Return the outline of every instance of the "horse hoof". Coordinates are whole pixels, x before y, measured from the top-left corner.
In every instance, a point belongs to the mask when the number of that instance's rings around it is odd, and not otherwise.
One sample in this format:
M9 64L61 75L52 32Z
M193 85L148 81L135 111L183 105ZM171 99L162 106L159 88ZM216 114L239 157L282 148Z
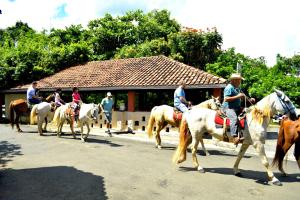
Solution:
M162 146L158 145L157 147L158 149L162 149Z
M211 155L207 152L206 154L205 152L205 156L209 156Z
M20 130L18 130L18 133L22 133L23 132L20 128Z
M273 177L271 182L273 183L271 184L278 186L282 186L282 184L277 178Z
M237 172L233 174L238 177L242 177L242 176L241 172Z
M198 172L203 173L205 173L205 170L201 167L200 166L197 168Z

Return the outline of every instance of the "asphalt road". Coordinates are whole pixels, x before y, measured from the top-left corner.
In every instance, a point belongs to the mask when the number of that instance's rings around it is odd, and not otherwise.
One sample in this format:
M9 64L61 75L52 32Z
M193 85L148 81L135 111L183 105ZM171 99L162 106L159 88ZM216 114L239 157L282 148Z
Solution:
M21 126L26 132L19 134L14 131L7 125L0 124L0 200L58 200L62 199L71 200L83 199L88 200L103 200L108 199L121 200L134 199L138 200L159 199L167 200L188 199L224 199L228 200L243 199L264 199L281 200L285 199L294 200L299 199L300 179L300 172L295 162L289 161L285 167L288 177L281 177L276 169L275 173L282 182L283 186L269 185L266 180L266 174L259 158L252 155L246 155L240 165L243 174L242 178L232 176L232 169L236 153L232 151L226 151L215 148L209 148L211 156L198 155L199 161L206 171L203 175L192 168L191 154L189 152L187 161L178 167L170 162L176 146L169 145L161 150L155 149L152 143L130 140L115 137L91 136L86 143L82 143L79 139L75 140L69 135L65 135L61 138L57 138L54 133L49 133L45 136L38 136L35 128Z

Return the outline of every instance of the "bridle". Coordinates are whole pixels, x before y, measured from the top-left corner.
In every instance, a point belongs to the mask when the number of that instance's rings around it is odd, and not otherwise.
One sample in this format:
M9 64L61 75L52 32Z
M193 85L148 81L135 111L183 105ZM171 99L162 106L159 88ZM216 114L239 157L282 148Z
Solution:
M292 114L295 114L295 107L293 106L289 106L286 99L287 98L285 94L283 94L276 92L276 94L282 107L283 107L284 111L283 115L290 114L292 117Z

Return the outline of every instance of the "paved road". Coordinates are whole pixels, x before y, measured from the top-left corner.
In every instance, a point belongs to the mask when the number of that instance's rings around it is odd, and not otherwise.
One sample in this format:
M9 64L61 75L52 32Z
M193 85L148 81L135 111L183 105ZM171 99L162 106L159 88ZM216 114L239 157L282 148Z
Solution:
M203 174L199 173L192 168L191 155L188 153L188 160L180 166L172 165L171 160L175 147L169 144L164 150L153 149L153 143L148 143L115 137L110 138L103 135L93 136L86 143L82 143L79 139L75 140L68 135L58 138L52 133L42 137L36 134L36 127L22 126L26 133L18 134L11 130L8 125L0 125L0 152L1 157L0 166L0 200L44 200L57 200L61 199L72 200L82 199L89 200L97 199L101 200L108 199L120 200L135 199L139 200L156 199L172 200L183 199L268 199L276 200L289 199L299 199L300 177L299 169L294 161L288 161L286 171L291 175L287 177L277 177L283 182L283 186L267 185L266 176L261 163L257 157L249 154L243 159L240 166L244 177L240 178L232 175L232 166L234 162L236 153L233 151L210 147L211 156L200 156L200 162L207 172Z

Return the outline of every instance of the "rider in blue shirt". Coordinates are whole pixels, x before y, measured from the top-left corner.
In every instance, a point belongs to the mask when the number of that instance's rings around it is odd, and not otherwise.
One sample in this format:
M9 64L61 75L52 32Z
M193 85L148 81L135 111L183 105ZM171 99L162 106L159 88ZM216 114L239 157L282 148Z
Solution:
M241 111L241 99L245 99L246 98L245 94L241 92L240 85L243 78L240 74L236 73L235 73L231 75L230 79L230 83L225 87L224 92L224 101L222 106L224 111L226 115L230 120L230 132L232 137L234 137L234 141L233 139L234 144L237 144L245 138L241 137L238 137L238 115ZM250 102L254 102L256 100L252 98L249 99Z
M175 90L174 95L174 107L175 107L179 110L184 113L184 112L188 111L188 107L186 107L191 105L191 102L186 100L184 89L185 89L186 85L184 81L181 81L179 87Z
M36 104L41 103L42 99L42 97L39 97L37 94L37 82L35 81L33 81L31 86L28 88L27 93L27 101L31 104Z

